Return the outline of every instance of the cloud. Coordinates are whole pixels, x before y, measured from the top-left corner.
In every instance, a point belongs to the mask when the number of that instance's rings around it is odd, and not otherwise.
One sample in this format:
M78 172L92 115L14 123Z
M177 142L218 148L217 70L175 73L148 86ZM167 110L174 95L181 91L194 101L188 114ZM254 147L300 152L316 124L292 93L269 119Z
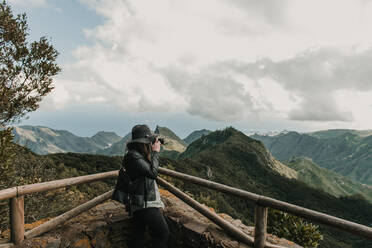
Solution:
M278 81L282 82L288 89L311 92L318 91L323 91L341 89L345 88L359 90L367 90L372 88L372 83L371 79L372 73L369 66L372 61L372 49L360 51L352 49L344 49L322 48L321 49L311 50L302 53L290 59L278 62L274 62L269 60L262 62L266 66L262 71L267 73L273 77Z
M164 74L172 88L180 94L184 96L187 103L188 103L186 111L192 115L197 115L207 119L222 121L235 121L239 119L243 119L254 110L253 107L253 103L250 94L244 89L244 85L233 77L228 75L223 72L218 72L217 68L211 67L204 68L201 72L193 73L184 70L178 67L168 67L163 70Z
M249 1L207 0L203 1L161 0L156 1L80 0L106 19L97 27L84 30L87 37L95 45L81 46L74 52L76 60L74 64L64 65L63 73L55 83L63 85L62 92L53 96L58 104L103 104L130 112L184 112L207 119L221 121L288 119L292 120L325 122L330 121L349 122L355 120L354 109L341 107L340 98L336 96L338 90L367 91L372 89L370 81L371 75L368 68L372 61L372 52L368 47L372 42L372 35L365 31L371 28L370 15L372 4L365 2L362 8L359 1L312 1L305 3L291 0L281 1Z
M304 99L300 105L296 108L290 111L288 115L289 119L293 120L306 121L335 121L350 122L354 120L352 113L349 111L344 111L339 108L334 100L331 95L326 94L320 95L315 95L312 97L308 97Z
M257 1L253 1L237 0L233 1L225 0L227 4L230 4L246 14L248 16L254 16L255 18L263 21L269 25L274 26L290 26L288 15L288 6L291 1L285 0L279 2L275 0Z
M182 1L171 2L163 1L152 3L145 1L82 1L107 18L106 22L96 28L85 31L86 35L97 42L94 46L81 47L75 51L76 63L65 67L63 77L64 83L71 81L67 85L71 98L83 102L86 98L101 99L104 95L107 104L112 104L125 110L138 111L186 111L192 114L215 120L234 120L252 111L252 103L249 95L243 91L244 87L242 83L224 73L211 72L203 73L203 65L207 65L218 58L231 57L231 51L224 51L223 46L233 47L238 38L230 42L220 30L216 20L222 16L232 16L237 8L223 2L209 1L201 3L195 0L187 4ZM184 74L185 78L176 80L163 72L172 70L172 65L176 65L178 75ZM218 11L210 9L210 4L216 6ZM238 49L232 54L241 54Z
M254 63L245 63L233 62L229 65L237 71L257 80L269 77L284 87L284 89L302 99L301 104L289 112L289 118L295 120L339 121L352 121L353 117L350 111L343 111L338 107L338 103L334 97L335 93L340 90L346 90L363 92L372 90L372 72L369 66L372 62L372 49L362 50L362 51L351 48L347 49L321 48L322 49L309 50L289 59L276 62L268 58L264 58Z

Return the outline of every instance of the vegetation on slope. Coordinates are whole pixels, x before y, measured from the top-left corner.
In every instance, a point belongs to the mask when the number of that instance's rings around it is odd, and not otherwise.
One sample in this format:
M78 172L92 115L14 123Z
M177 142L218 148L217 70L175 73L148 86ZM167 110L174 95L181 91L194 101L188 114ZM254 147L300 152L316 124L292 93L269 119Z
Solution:
M320 138L324 139L333 138L349 133L357 135L361 137L366 137L370 135L372 135L372 130L360 130L342 129L331 129L329 130L325 130L313 132L308 133L309 135Z
M180 155L180 159L176 161L163 158L161 164L182 172L204 178L259 194L271 197L294 204L366 225L372 224L372 205L363 199L355 197L346 197L338 198L316 189L310 187L305 184L294 179L287 179L267 165L273 162L262 143L247 136L231 127L221 131L214 132L192 143L184 153ZM204 190L195 185L176 181L178 186L196 196L198 200L205 201L207 205L216 208L219 212L224 212L241 219L248 224L253 224L253 206L237 198L208 190ZM350 235L341 235L334 230L322 227L324 239L321 243L321 247L368 247L372 242Z
M43 155L53 153L71 152L82 153L90 153L92 154L97 152L97 150L104 149L121 139L121 137L112 132L99 132L92 137L79 137L65 130L57 130L46 127L38 126L19 126L14 128L13 132L14 136L14 141L18 144L27 147L37 154Z
M119 169L121 165L121 157L111 157L95 155L64 153L66 154L57 154L41 156L35 154L28 149L19 146L15 146L15 154L11 160L11 166L7 169L13 172L11 177L3 178L0 190L17 185L31 184L65 178L73 177ZM111 179L97 182L64 188L57 190L25 196L25 222L30 223L42 218L52 217L64 213L72 208L81 204L92 198L109 190L113 187L115 180ZM5 230L8 226L8 210L7 201L1 201L0 208L0 230Z
M281 176L271 165L274 161L260 141L255 140L232 128L211 133L203 138L195 141L188 148L177 160L161 157L161 164L166 167L252 192L264 195L326 213L349 220L366 225L372 223L372 206L361 197L347 197L337 198L321 191L309 187L305 184L296 180ZM13 163L16 173L13 184L31 183L113 170L120 168L121 157L111 157L70 153L41 156L36 155L24 148L20 148ZM30 222L36 219L57 215L111 188L114 184L113 180L72 187L65 189L26 197L26 222ZM254 206L238 198L202 188L198 186L176 180L171 180L179 187L193 195L200 201L219 211L240 219L247 224L253 224ZM371 242L352 235L341 235L332 229L321 227L321 231L324 237L320 247L370 247ZM294 226L310 228L301 236L297 232L287 239L293 240L319 234L306 223L301 223L294 217L288 217ZM272 229L281 225L274 224L270 230L286 236L284 228L279 231ZM287 221L282 217L275 217L271 217L274 221ZM3 227L8 223L3 219Z
M195 141L196 140L200 138L204 135L207 135L212 132L212 131L205 129L201 129L203 130L198 130L194 131L185 138L184 140L187 144L188 145Z
M276 136L265 136L253 135L252 138L261 140L273 155L275 157L281 161L287 160L294 156L299 157L306 157L310 158L321 167L329 169L349 178L356 181L367 184L372 185L372 135L364 137L348 132L337 135L329 134L330 138L320 138L305 134L301 134L294 132L290 132L285 134L281 134ZM322 135L327 136L324 132Z
M336 173L332 171L322 168L315 164L312 160L308 158L297 157L293 157L289 160L284 162L287 166L297 171L298 175L297 180L304 182L310 186L326 192L330 194L338 197L340 196L359 195L364 198L370 202L372 202L372 186L367 185L355 182Z

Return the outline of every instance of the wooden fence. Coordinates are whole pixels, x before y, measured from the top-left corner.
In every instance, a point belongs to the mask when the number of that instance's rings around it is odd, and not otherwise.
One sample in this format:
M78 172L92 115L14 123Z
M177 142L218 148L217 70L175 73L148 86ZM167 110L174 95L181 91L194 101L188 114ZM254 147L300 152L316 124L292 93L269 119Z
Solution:
M238 240L258 248L269 247L274 247L266 242L267 216L268 207L292 214L318 223L337 228L341 230L367 238L372 240L372 228L322 213L270 198L207 180L163 168L158 168L161 174L189 182L225 193L236 196L255 203L255 234L253 239L249 236L220 217L161 178L157 178L158 183L196 210L221 227ZM109 172L71 178L29 185L18 186L0 191L0 200L10 199L10 213L11 243L0 245L0 247L11 247L15 244L20 244L25 238L28 239L42 234L55 228L60 224L77 215L111 198L112 190L89 201L27 232L24 231L24 195L47 191L80 184L87 183L110 178L116 178L118 174L118 170Z

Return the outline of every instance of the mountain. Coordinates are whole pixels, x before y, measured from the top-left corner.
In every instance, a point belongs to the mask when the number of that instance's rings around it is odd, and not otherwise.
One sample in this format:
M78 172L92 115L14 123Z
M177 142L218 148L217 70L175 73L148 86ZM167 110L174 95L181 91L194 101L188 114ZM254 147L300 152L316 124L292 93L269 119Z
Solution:
M117 142L111 145L111 146L104 149L99 150L95 153L98 154L112 156L122 156L125 152L126 144L130 139L131 141L131 133L128 133L128 134Z
M175 160L164 157L160 159L161 165L175 170L260 194L326 213L369 226L372 221L372 205L358 195L338 198L309 186L280 172L276 165L275 160L260 141L255 140L232 128L221 130L213 132L194 142ZM66 153L43 156L36 155L23 148L13 157L16 176L5 179L14 184L24 184L112 170L120 168L121 157L111 157L95 155ZM35 218L39 219L57 215L113 187L114 179L102 182L98 182L76 186L54 192L48 192L35 195L27 204L28 210L25 217L27 224ZM229 214L234 218L238 218L247 224L253 224L254 205L235 197L209 190L193 184L181 182L167 177L167 180L171 180L176 186L217 211ZM353 235L340 235L341 232L320 226L324 239L319 247L331 248L372 247L372 242ZM6 211L7 202L0 211ZM8 220L4 220L3 224L7 226Z
M313 132L308 133L309 135L323 139L322 138L328 139L326 138L334 138L338 136L345 135L343 134L349 133L357 135L361 137L366 137L370 135L372 135L372 130L360 130L342 129L332 129L328 130L325 130Z
M190 144L204 135L206 135L212 132L212 131L205 129L201 129L203 130L198 130L194 131L185 138L184 140L188 146Z
M311 187L306 184L280 172L275 165L275 160L260 141L251 138L232 128L221 130L213 132L194 142L175 160L162 158L163 165L181 172L208 179L220 183L277 199L325 213L369 226L372 221L372 205L361 197L357 196L342 197L338 198L323 191ZM198 200L205 201L208 206L213 206L217 211L226 213L247 223L253 222L254 205L240 199L210 190L202 189L198 186L188 183L180 183L175 180L175 184L186 192L194 195ZM369 247L372 243L362 238L349 235L340 235L338 231L320 226L324 239L319 247Z
M123 138L112 132L101 131L91 137L79 137L65 130L55 130L47 127L37 126L19 126L14 128L13 132L15 136L14 141L18 144L30 148L34 153L42 155L56 153L64 153L68 152L81 153L96 154L114 156L121 156L124 154L127 141L131 140L131 133L129 133ZM173 158L177 157L179 153L183 152L186 148L187 144L168 128L157 126L154 132L166 139L166 144L162 146L161 155Z
M116 133L112 132L101 131L99 132L90 138L95 142L95 143L106 148L111 147L113 143L119 142L122 138L123 137L118 136Z
M249 131L244 133L248 136L256 135L265 136L275 136L281 134L287 133L290 131L286 130L281 130L283 131Z
M84 153L94 153L98 150L109 146L120 138L115 133L109 132L99 132L91 138L87 137L79 137L65 130L57 130L46 127L38 126L18 126L13 129L14 140L17 144L28 147L34 152L38 154L61 153L69 152Z
M304 182L310 186L326 192L337 197L342 196L355 195L359 195L363 197L372 203L372 186L367 185L355 182L332 171L322 168L315 164L312 160L308 158L296 157L292 157L289 161L285 161L284 164L293 169L298 173L297 180Z
M113 201L107 201L69 221L59 228L54 229L44 235L40 235L36 238L26 239L20 247L72 247L68 244L75 244L75 247L127 247L133 228L130 218L124 209L123 205ZM34 154L25 148L19 147L20 151L16 155L17 160L12 163L16 167L17 175L5 180L12 181L13 185L46 181L114 170L121 168L120 157L112 157L69 153L41 156ZM189 243L194 247L223 247L227 244L231 247L242 247L236 240L179 199L165 190L159 190L166 207L165 213L171 232L169 247L191 247ZM108 179L86 184L82 184L51 191L40 193L27 197L27 202L25 214L25 222L29 226L36 226L46 222L50 218L57 216L113 188L116 180ZM0 243L8 242L9 236L8 201L0 201ZM299 247L292 242L269 235L270 241L282 247ZM251 229L237 220L232 219L229 215L223 213L222 218L234 225L239 224L239 228L246 232ZM151 240L146 236L146 247L151 247ZM199 227L208 227L208 230Z
M250 148L250 152L254 151L255 154L259 154L263 155L262 161L266 161L262 165L267 167L271 170L273 170L280 174L289 178L296 178L297 174L294 170L289 168L281 163L271 156L271 154L266 152L266 148L259 142L239 132L234 141L242 143ZM232 128L228 128L219 132L213 132L193 142L186 150L186 151L179 156L181 158L190 158L210 148L219 144L225 143L229 144L228 140L233 133L238 131Z
M162 146L162 150L160 155L167 157L173 158L177 157L180 152L183 152L186 148L187 144L182 140L173 132L169 128L156 126L154 133L159 134L159 137L165 138L166 144ZM95 153L99 154L111 156L122 156L125 152L126 144L131 138L131 133L129 133L119 141L113 144L109 147L104 149L99 150Z
M154 133L159 134L159 137L161 137L165 138L165 144L166 145L162 146L165 151L174 151L181 152L185 151L186 147L187 147L187 143L176 135L174 132L169 129L165 127L156 126Z
M270 137L268 136L253 135L252 138L262 141L272 154L281 161L289 160L292 156L301 157L306 157L310 158L321 167L329 169L349 178L356 181L367 184L372 185L372 135L367 136L356 134L353 132L337 131L331 130L329 133L325 132L309 134L302 134L295 132L291 132ZM361 133L366 135L367 131Z

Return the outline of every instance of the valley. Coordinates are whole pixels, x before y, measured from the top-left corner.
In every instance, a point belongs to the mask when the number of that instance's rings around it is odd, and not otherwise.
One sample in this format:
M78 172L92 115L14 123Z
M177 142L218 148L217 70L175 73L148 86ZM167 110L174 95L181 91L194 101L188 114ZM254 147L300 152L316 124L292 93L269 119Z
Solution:
M275 147L274 136L250 137L232 127L212 132L202 130L196 131L189 135L193 139L190 144L180 138L168 128L156 126L155 132L166 138L167 142L161 152L161 165L167 168L214 181L298 205L366 225L372 224L372 207L371 203L372 195L370 187L346 178L332 171L319 167L312 158L291 154L289 159L283 159L285 153L279 153L278 160L275 153L269 149ZM28 132L23 132L23 140L28 139L36 143L43 139L41 145L50 144L58 145L65 148L64 152L42 155L37 155L23 148L21 159L18 163L15 178L23 178L24 182L33 182L35 175L49 175L39 177L41 181L78 175L90 174L120 168L126 141L130 139L130 134L123 138L113 133L107 132L100 132L90 138L75 137L66 131L59 131L43 127L38 130L27 127ZM178 187L194 196L194 198L219 212L227 213L234 218L238 218L247 224L252 224L253 218L253 206L238 199L175 180L170 180ZM339 236L336 231L320 226L320 230L325 239L321 243L321 247L367 247L369 241L353 236ZM112 182L97 184L94 188L75 187L72 195L80 195L82 200L89 195L95 195L112 186ZM60 142L70 137L72 141L85 142L93 147L101 147L96 150L90 149L68 152L67 145ZM355 138L355 134L347 134L343 133L339 136L323 138L307 135L304 139L304 144L311 144L310 141L325 142L321 139L340 139L346 135L352 135L357 142L368 137ZM30 159L34 161L33 171L30 175L25 175L25 170L29 170L21 165ZM278 136L290 137L302 135L289 132ZM290 151L281 143L283 147L281 151ZM23 183L18 179L9 183ZM306 146L300 144L296 151ZM103 145L107 147L110 142L114 143L108 147L102 149ZM31 213L38 214L35 208ZM292 240L296 237L285 237ZM88 153L103 153L98 155ZM52 205L58 203L48 202ZM38 147L34 145L29 148ZM40 137L36 136L41 133Z

